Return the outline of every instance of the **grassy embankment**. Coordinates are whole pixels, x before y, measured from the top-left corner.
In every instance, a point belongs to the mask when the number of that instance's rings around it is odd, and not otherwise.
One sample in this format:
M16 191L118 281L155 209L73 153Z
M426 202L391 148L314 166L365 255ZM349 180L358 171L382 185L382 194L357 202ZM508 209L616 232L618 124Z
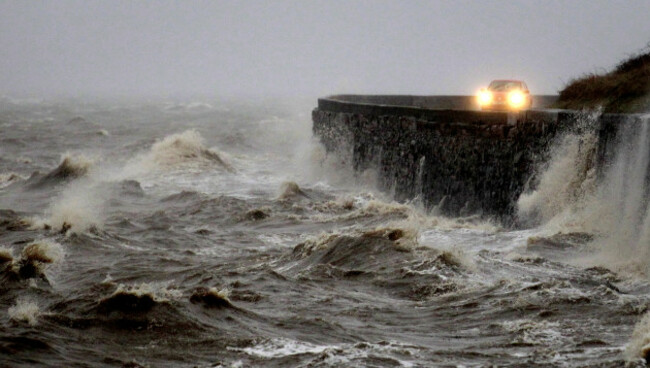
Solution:
M559 98L554 107L568 109L578 109L603 107L604 112L617 113L627 113L650 112L650 44L645 50L620 63L611 71L605 74L589 74L571 81L566 86L560 93Z

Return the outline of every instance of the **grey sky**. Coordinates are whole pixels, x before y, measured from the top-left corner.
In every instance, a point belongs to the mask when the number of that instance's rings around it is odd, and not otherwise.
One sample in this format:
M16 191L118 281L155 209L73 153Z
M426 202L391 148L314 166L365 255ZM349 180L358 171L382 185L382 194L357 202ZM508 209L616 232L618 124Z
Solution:
M61 94L76 96L93 95L138 95L179 96L188 94L282 96L315 96L342 92L367 93L470 94L493 78L523 78L535 93L555 93L569 78L610 68L629 54L643 48L650 40L650 0L605 1L458 1L87 1L0 1L0 94L42 96Z

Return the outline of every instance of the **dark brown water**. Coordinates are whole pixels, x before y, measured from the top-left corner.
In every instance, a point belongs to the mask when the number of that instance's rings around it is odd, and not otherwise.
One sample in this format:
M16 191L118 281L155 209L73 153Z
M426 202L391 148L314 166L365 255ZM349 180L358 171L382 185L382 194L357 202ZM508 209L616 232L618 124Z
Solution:
M310 105L294 107L287 104L219 102L204 103L54 103L5 100L0 101L0 367L486 367L623 366L627 360L639 365L642 347L649 342L650 322L640 322L648 307L647 256L645 194L631 175L614 171L620 167L643 167L643 154L634 143L612 165L612 174L588 187L589 174L572 181L582 161L588 136L566 138L542 177L539 188L521 200L522 213L534 213L539 227L522 230L505 229L487 220L475 218L443 218L422 210L417 202L400 204L373 189L373 172L355 175L334 155L327 156L311 135ZM580 194L554 205L553 199L575 188L560 184L577 182ZM634 221L623 220L631 205ZM629 227L622 236L614 230Z

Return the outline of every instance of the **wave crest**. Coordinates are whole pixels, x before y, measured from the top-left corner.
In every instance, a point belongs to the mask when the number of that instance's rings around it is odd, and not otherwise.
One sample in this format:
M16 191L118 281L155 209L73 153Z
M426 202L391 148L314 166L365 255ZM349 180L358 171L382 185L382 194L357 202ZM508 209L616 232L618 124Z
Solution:
M41 240L30 244L22 250L20 260L14 260L7 270L12 274L22 279L27 279L36 277L40 277L47 280L45 276L46 265L58 263L63 258L64 254L63 248L60 244L50 240Z
M285 182L281 185L280 190L280 194L278 199L283 200L287 200L292 199L298 197L302 197L309 198L309 196L301 189L297 183L290 181L289 182Z
M8 248L4 247L0 247L0 265L2 265L6 263L9 263L13 261L13 257L12 250Z
M58 243L48 240L42 240L38 242L30 244L22 250L22 256L24 260L31 262L37 262L45 264L55 263L59 261L63 258L64 252L62 246Z
M8 172L10 173L6 173L0 174L0 188L3 188L20 181L25 181L23 180L27 179L19 174L12 172Z
M41 313L37 303L23 299L19 299L16 304L8 309L8 314L11 319L18 322L27 322L30 326L34 326L37 324L38 318Z
M99 310L103 312L121 311L122 312L146 312L153 308L156 304L169 302L170 300L180 297L180 291L169 288L169 283L143 283L135 285L129 285L119 284L113 294L99 301Z
M30 244L23 248L19 258L14 257L11 249L5 248L0 248L0 272L3 282L10 281L15 281L36 278L40 278L48 282L45 272L48 265L58 263L64 256L64 252L62 246L54 241L46 240L42 240Z
M171 135L166 137L161 141L154 143L151 149L149 158L156 164L160 166L173 166L185 163L192 162L215 163L227 170L232 171L232 167L222 159L219 153L205 147L203 137L195 130L187 130L186 132Z
M218 289L213 287L209 288L200 287L195 290L190 298L190 302L197 304L202 304L207 307L216 308L222 308L233 307L233 306L229 298L230 291L227 289Z
M63 182L72 180L86 175L93 166L95 161L83 155L74 155L67 152L62 158L61 163L56 168L37 180L31 184L31 187L36 188L49 185L54 185Z

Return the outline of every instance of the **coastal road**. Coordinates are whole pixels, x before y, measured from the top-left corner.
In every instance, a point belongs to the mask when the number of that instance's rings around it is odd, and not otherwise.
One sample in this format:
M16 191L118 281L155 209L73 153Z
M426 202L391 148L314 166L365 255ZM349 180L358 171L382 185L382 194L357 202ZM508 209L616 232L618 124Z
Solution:
M480 110L475 96L459 95L446 95L426 96L404 95L336 95L325 98L345 102L375 105L381 105L413 107L428 109L471 110ZM533 109L544 109L549 107L557 100L558 96L554 95L533 95Z

